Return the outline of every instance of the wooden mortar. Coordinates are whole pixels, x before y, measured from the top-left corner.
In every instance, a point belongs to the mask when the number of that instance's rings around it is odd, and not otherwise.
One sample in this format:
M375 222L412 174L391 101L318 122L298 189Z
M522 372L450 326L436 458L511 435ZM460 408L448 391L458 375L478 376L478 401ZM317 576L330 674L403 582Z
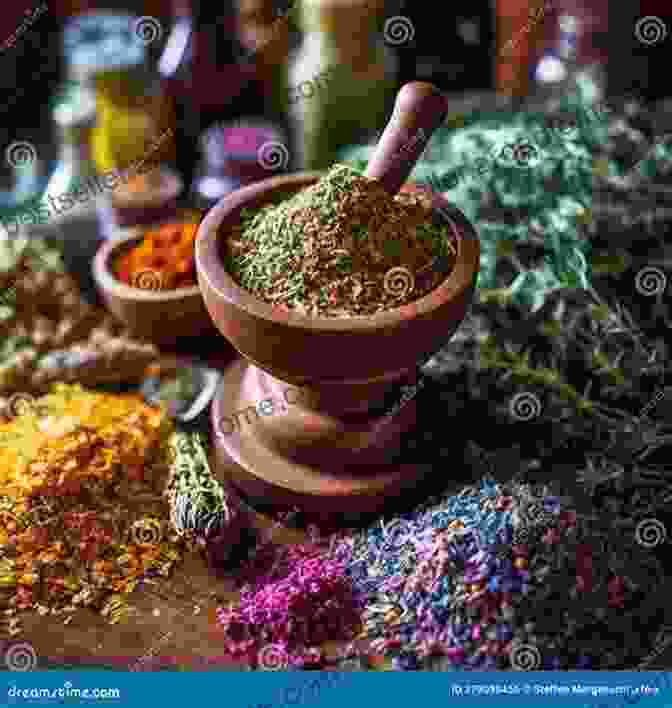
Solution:
M407 305L368 316L341 318L313 317L278 310L241 288L224 269L221 244L239 220L241 208L254 208L281 200L318 181L320 173L301 173L263 180L226 196L209 212L199 228L196 244L196 263L199 283L206 307L216 326L243 357L226 371L211 410L215 456L212 470L233 483L250 502L261 508L298 507L321 522L350 523L355 517L379 511L385 503L417 485L423 473L417 466L392 464L390 455L399 445L400 435L415 425L415 404L412 399L392 418L379 409L381 400L392 389L415 380L418 361L425 360L448 341L462 321L472 301L479 264L478 236L463 214L435 193L431 194L435 207L457 235L457 264L437 289ZM416 81L401 88L394 111L367 171L367 177L379 179L392 196L403 186L433 131L445 118L449 105L433 85ZM409 184L404 189L422 189Z

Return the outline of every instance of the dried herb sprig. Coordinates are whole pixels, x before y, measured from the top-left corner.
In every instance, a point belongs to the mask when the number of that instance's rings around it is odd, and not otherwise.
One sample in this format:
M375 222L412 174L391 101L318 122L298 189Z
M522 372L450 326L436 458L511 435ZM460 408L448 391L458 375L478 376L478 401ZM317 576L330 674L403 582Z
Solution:
M198 432L192 433L177 431L170 441L172 453L171 477L166 489L166 494L171 506L171 519L174 526L179 533L187 533L207 538L224 528L231 521L232 515L225 491L211 473L206 453L207 443Z

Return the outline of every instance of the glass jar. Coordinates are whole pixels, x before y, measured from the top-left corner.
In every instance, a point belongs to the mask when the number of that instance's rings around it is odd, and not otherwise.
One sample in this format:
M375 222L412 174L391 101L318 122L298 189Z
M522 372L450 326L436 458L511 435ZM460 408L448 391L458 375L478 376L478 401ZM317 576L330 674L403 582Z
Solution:
M153 155L153 160L174 159L174 141L166 132L175 129L175 119L169 102L162 92L159 83L147 68L147 50L151 37L143 35L143 28L152 34L152 27L140 22L140 18L130 14L109 12L92 12L73 19L65 29L64 44L68 56L70 76L96 91L97 122L92 135L92 153L95 166L100 173L123 169L139 159L144 158L155 142L162 136L161 145Z
M394 103L397 60L386 45L379 27L383 6L381 1L366 3L355 0L301 0L301 23L305 33L304 42L290 71L290 112L298 135L296 140L303 169L312 170L327 169L334 161L341 148L365 139L384 125Z
M101 172L125 169L137 161L147 158L154 162L172 162L175 158L174 136L175 120L170 103L161 91L158 83L143 69L132 67L96 73L95 79L98 120L93 136L93 156L97 169Z

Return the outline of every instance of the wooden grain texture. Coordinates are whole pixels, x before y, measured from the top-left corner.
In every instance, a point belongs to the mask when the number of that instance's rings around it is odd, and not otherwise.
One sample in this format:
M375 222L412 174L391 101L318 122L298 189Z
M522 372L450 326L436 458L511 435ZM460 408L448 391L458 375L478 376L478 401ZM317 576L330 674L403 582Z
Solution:
M35 613L24 615L22 622L23 632L11 639L31 642L38 658L38 669L45 665L109 665L121 670L155 670L161 667L178 667L191 670L234 670L242 668L223 657L222 635L215 622L215 609L237 598L231 579L218 579L209 574L205 560L198 554L190 554L169 579L158 579L155 585L146 585L128 597L134 613L126 620L112 626L102 617L91 610L79 610L67 626L63 626L63 617L41 617ZM278 529L272 537L280 543L303 541L303 536L295 531ZM254 515L254 525L260 531L271 529L271 522L260 515ZM153 658L141 659L152 654Z
M376 147L367 167L366 176L373 179L378 179L389 194L395 195L406 182L435 130L444 123L449 108L447 98L433 85L426 82L416 81L405 84L400 90L396 99L393 113Z

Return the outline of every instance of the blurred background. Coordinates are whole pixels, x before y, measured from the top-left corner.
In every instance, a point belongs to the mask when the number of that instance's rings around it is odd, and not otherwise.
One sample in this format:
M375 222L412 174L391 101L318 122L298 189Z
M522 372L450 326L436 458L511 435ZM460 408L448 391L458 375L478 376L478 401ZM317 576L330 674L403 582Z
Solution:
M628 93L648 102L665 98L670 83L653 78L670 53L670 11L662 1L611 3L606 0L477 0L440 11L432 4L397 0L251 0L204 2L198 0L50 1L37 4L5 3L0 10L0 77L2 96L0 194L4 225L12 224L13 209L28 200L67 192L81 175L125 168L145 155L162 135L161 145L152 150L152 160L172 169L179 180L180 203L206 209L232 189L275 172L326 168L348 147L377 139L386 124L398 87L413 79L429 80L454 97L453 112L520 105L531 98L568 94L578 77L591 79L590 99L597 102ZM97 222L108 235L116 219L105 202L97 206ZM135 192L160 189L146 180L135 185ZM269 155L257 154L265 144Z

